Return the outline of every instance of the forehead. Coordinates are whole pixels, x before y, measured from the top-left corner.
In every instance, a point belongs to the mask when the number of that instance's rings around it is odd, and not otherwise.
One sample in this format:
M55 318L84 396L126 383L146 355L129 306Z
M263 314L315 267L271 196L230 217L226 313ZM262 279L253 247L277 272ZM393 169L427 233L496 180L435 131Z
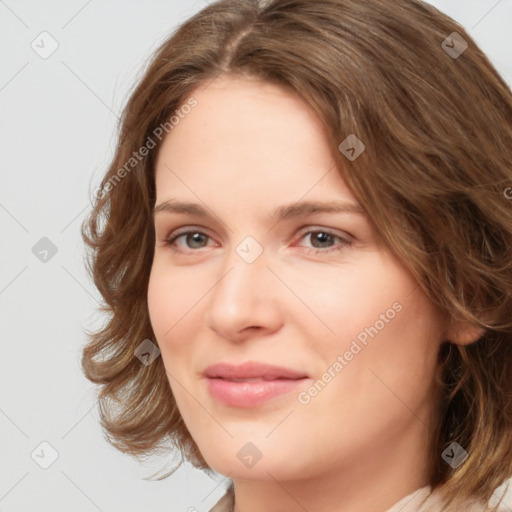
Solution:
M236 200L241 204L257 204L261 199L286 194L282 202L299 199L306 194L317 195L307 199L317 199L328 191L334 196L352 197L340 176L323 124L312 109L298 94L280 87L253 79L223 77L201 86L190 94L198 103L166 136L159 151L156 163L156 177L157 195L163 200L170 190L181 189L189 200L199 193L222 196L227 200Z

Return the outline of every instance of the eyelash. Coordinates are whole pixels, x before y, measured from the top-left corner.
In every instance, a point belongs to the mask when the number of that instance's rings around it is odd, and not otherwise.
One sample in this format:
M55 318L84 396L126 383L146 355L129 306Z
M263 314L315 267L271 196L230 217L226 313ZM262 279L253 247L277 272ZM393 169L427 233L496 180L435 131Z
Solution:
M302 234L301 238L316 233L321 233L329 235L331 237L340 241L340 245L325 249L307 248L308 252L319 253L329 253L343 250L346 246L350 246L352 242L338 235L331 231L324 229L314 229L306 232ZM171 234L168 238L164 240L164 245L172 248L172 250L178 253L185 253L189 251L177 248L176 249L175 242L182 237L191 234L200 234L210 238L207 234L197 230L187 230L180 232ZM202 247L197 249L189 249L190 251L195 252L207 247Z

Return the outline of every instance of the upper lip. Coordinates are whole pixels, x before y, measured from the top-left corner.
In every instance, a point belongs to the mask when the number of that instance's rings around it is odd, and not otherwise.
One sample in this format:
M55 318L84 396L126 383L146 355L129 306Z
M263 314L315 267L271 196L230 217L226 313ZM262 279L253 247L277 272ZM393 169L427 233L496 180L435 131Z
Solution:
M286 379L298 379L308 377L307 373L283 367L252 361L250 361L242 364L238 365L226 363L220 363L209 366L203 371L203 376L207 378L238 379L243 379L260 378L264 380L273 380L281 378Z

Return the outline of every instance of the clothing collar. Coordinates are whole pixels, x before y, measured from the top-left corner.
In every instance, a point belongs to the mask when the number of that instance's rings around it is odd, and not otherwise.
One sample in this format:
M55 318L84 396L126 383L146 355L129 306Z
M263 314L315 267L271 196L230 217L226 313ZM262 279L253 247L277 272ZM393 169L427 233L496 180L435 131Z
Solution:
M414 491L401 499L385 512L442 512L442 501L437 493L432 491L431 485L427 485ZM234 485L232 482L227 489L225 495L211 508L209 512L234 512ZM487 512L492 510L484 503L473 503L468 505L468 508L464 508L465 512ZM497 512L505 512L505 506L501 505Z

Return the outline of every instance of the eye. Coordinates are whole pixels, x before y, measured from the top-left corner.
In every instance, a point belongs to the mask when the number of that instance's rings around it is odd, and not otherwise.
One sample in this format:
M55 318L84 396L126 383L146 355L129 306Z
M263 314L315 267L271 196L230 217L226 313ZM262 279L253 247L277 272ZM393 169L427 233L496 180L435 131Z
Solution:
M310 230L304 233L300 239L310 237L311 243L313 244L313 248L308 248L310 252L319 253L321 252L326 253L334 251L339 251L350 245L352 242L328 230L322 229L318 229L314 230ZM334 241L334 245L330 244ZM336 239L339 242L336 244ZM325 247L327 243L328 247Z
M167 246L171 246L177 252L185 252L182 248L178 247L176 243L179 239L183 238L187 245L186 249L199 249L206 246L202 245L202 243L211 237L200 231L196 230L187 230L179 233L175 233L171 234L169 238L164 240L164 244Z
M302 234L300 240L309 238L314 247L308 248L308 252L320 253L321 252L326 253L334 251L339 251L350 245L351 241L336 234L328 230L322 229L310 230ZM164 244L171 247L177 252L184 252L188 249L192 250L207 247L207 242L210 237L206 234L198 230L189 230L191 229L171 234L168 238L164 240ZM183 239L185 244L185 249L177 244L179 239Z

